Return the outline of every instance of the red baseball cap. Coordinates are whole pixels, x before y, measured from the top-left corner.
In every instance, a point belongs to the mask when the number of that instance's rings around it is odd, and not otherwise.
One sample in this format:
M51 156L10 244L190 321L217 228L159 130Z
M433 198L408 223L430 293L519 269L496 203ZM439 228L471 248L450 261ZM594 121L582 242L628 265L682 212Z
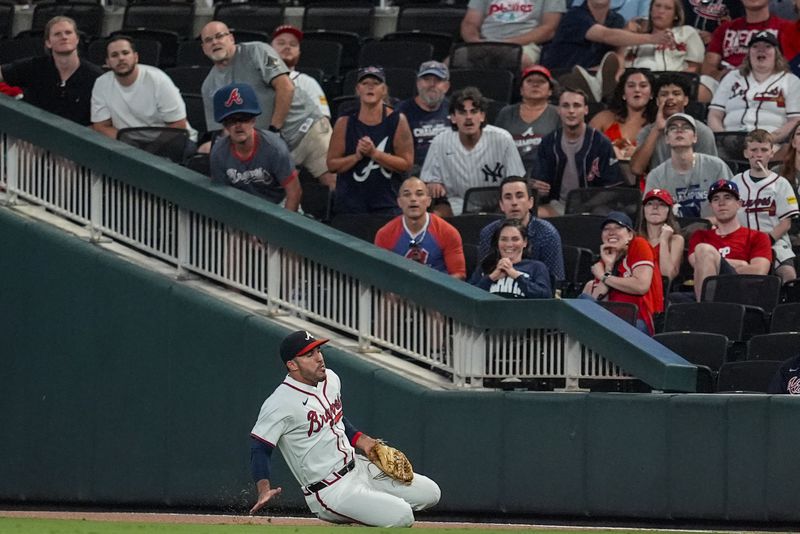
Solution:
M551 86L552 88L554 81L552 75L549 69L541 65L537 64L524 69L521 75L521 81L533 74L538 74L546 78Z
M643 199L642 204L646 204L650 199L656 198L660 200L670 207L674 206L674 200L669 191L662 189L655 188L646 193Z
M283 33L289 33L294 35L300 43L303 39L304 34L301 30L294 26L289 24L285 24L277 27L274 30L270 39L273 40L279 35Z

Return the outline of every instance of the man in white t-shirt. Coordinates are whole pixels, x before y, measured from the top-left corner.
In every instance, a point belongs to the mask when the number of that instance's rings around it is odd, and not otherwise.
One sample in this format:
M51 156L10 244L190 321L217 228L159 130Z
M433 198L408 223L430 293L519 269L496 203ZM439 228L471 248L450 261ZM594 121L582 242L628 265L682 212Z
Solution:
M434 212L441 216L461 215L465 193L469 188L496 186L507 176L525 176L525 170L511 134L505 130L486 124L486 100L476 87L466 87L451 96L449 112L453 130L442 132L432 140L420 177L428 186L431 196L434 200Z
M469 0L467 12L461 24L461 36L465 42L494 41L519 44L523 47L522 68L526 68L539 62L542 44L550 41L553 37L563 14L566 10L566 0Z
M119 129L135 127L167 127L188 129L191 141L197 141L197 132L188 124L185 104L178 89L166 73L155 67L139 64L139 57L131 38L121 35L110 38L106 48L106 62L111 69L96 80L93 88L91 102L91 119L93 129L115 140Z

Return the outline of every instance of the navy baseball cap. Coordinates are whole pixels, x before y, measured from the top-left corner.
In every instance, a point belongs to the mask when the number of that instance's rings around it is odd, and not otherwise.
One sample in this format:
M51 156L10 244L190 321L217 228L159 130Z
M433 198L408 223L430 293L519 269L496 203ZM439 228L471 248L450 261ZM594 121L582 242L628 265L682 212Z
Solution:
M280 349L280 354L282 361L287 362L298 356L301 356L310 352L329 341L329 339L317 339L307 331L303 330L299 330L290 334L281 342Z
M614 223L627 228L630 230L633 230L633 224L631 218L626 214L622 212L617 211L613 211L608 213L601 226L603 228L610 223Z
M235 114L247 114L255 116L260 115L262 112L254 90L249 84L241 83L235 83L223 87L215 92L213 100L214 118L216 122L221 123L228 117Z
M376 66L367 66L359 69L357 75L357 83L361 81L367 77L372 77L378 79L381 83L385 83L386 79L384 70L380 67Z
M777 48L780 48L780 44L776 35L770 31L766 30L762 30L752 35L750 40L747 46L749 47L753 45L758 42L763 42L771 45Z
M421 63L417 75L418 79L426 75L433 75L443 80L449 80L449 68L443 63L438 61L432 60Z
M740 199L739 189L736 183L728 180L723 179L719 179L710 186L708 192L707 199L708 197L709 202L715 194L721 192L728 192L734 195L738 199Z

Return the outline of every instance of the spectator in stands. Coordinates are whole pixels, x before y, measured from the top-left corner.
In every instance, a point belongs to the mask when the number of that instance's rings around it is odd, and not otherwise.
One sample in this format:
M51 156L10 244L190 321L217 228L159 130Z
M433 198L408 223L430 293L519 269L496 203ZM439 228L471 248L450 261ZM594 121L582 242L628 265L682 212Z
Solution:
M448 67L443 63L436 61L427 61L420 64L416 79L417 95L399 103L396 110L406 116L414 141L414 167L413 174L418 174L422 167L432 141L435 136L442 132L450 129L450 121L448 117L449 100L445 96L450 87Z
M683 258L685 239L680 233L680 228L672 209L674 202L673 198L667 190L661 189L652 189L645 194L643 200L643 206L638 227L638 234L647 240L653 249L655 261L659 268L661 274L671 280L678 275Z
M278 54L270 45L260 42L235 43L232 33L224 23L213 21L205 25L200 35L204 52L214 64L203 84L202 89L208 131L221 127L214 119L213 106L213 96L219 88L232 83L246 83L254 89L263 113L256 119L258 128L278 133L288 145L295 163L307 169L312 176L331 186L333 178L324 176L328 171L326 157L331 135L330 121L320 113L318 104L301 88L295 86L290 78L288 69Z
M541 65L533 65L522 72L520 88L521 102L503 107L499 112L494 122L496 126L504 129L511 133L518 150L527 174L531 173L535 165L539 145L543 137L556 129L559 124L559 119L557 107L549 103L555 87L555 83L549 70Z
M673 42L668 46L657 46L653 44L645 44L627 48L624 55L626 66L644 68L654 71L681 71L698 73L704 58L705 50L705 45L694 27L685 24L685 18L682 0L653 0L650 6L650 13L649 18L644 27L645 33L668 31L672 36Z
M613 92L622 62L614 50L621 47L651 44L669 46L672 42L669 32L637 33L623 29L624 21L620 15L610 10L610 0L587 0L586 4L570 8L558 28L552 42L548 46L542 58L542 64L551 69L574 65L573 72L560 78L561 84L582 89L590 97L592 102L599 102ZM590 74L586 69L596 69L597 75Z
M300 88L305 92L318 104L320 112L330 119L331 114L326 95L316 79L306 74L296 70L301 54L301 43L304 35L302 31L294 26L285 23L275 28L272 33L271 45L280 56L290 70L289 75L295 86Z
M24 101L47 111L87 126L91 124L90 111L91 93L95 80L104 72L101 68L79 57L78 52L79 38L76 23L72 18L57 15L48 21L44 30L44 44L49 54L20 60L0 66L0 81L23 88Z
M416 177L407 178L401 185L397 201L402 213L382 227L375 235L375 245L391 251L462 280L466 278L465 259L461 236L456 228L435 214L426 212L431 202L427 187L423 181Z
M611 0L610 9L621 16L626 23L632 20L646 20L648 17L651 0ZM572 7L583 5L586 0L575 0L569 5Z
M517 219L505 219L497 228L492 237L491 249L488 255L481 259L481 263L471 275L469 283L504 298L551 298L553 294L550 274L543 262L527 258L527 237L526 227Z
M774 138L770 133L762 129L755 129L746 136L744 154L749 163L749 169L734 176L732 180L739 188L742 204L739 214L739 221L748 228L766 232L770 237L774 259L773 267L775 272L785 282L796 279L797 275L794 265L795 257L788 233L791 227L792 219L799 216L797 197L793 188L787 179L766 169L774 153Z
M782 163L773 167L772 171L785 178L790 182L796 193L800 184L800 123L797 123L790 133L787 143L787 148L785 156Z
M654 122L645 126L637 136L636 147L632 156L630 166L633 173L637 175L645 174L649 169L654 169L670 157L670 149L667 143L665 131L666 120L671 116L678 113L684 113L691 93L691 87L687 78L679 73L669 74L663 74L656 80L655 87L656 103L657 109ZM704 122L698 122L696 126L697 141L694 146L694 152L717 156L717 149L713 131Z
M623 161L628 161L636 147L636 139L639 132L655 118L656 108L653 90L654 80L652 75L648 69L634 68L625 71L619 81L607 109L599 112L591 119L589 126L602 132L612 143L617 159Z
M539 163L533 174L533 184L543 201L538 214L545 217L563 215L567 196L573 189L587 187L600 187L618 185L622 180L620 176L619 167L611 142L600 132L586 125L585 118L588 113L587 98L583 91L567 88L560 94L558 111L561 123L560 128L544 137L539 150Z
M786 360L781 366L773 377L767 389L767 393L772 394L781 394L800 395L800 352L799 354Z
M765 129L771 132L777 142L783 142L794 127L800 120L800 79L789 72L787 62L780 52L778 41L774 34L768 31L761 31L751 37L748 52L739 68L728 73L722 80L709 107L708 116L708 125L714 132L733 131L749 131L756 128Z
M708 43L701 71L702 75L698 101L706 103L711 102L722 78L729 72L740 67L748 53L748 48L752 35L766 30L781 40L783 32L790 32L792 24L788 21L769 15L769 0L741 0L745 10L745 16L722 23L714 30L711 39Z
M694 285L695 297L699 301L704 280L710 276L730 274L753 274L764 275L768 273L772 262L772 251L769 237L766 233L742 227L737 217L741 204L737 184L728 180L718 180L711 185L708 192L708 199L717 226L708 230L697 230L690 237L688 261L694 269Z
M127 36L119 34L110 38L106 45L106 63L111 70L96 79L92 93L91 117L93 129L115 140L119 129L139 127L168 127L188 130L192 146L197 140L197 132L188 124L186 107L179 90L166 73L153 66L139 64L139 57L132 39Z
M403 114L392 110L384 101L387 90L384 70L378 67L370 66L359 69L357 77L356 90L361 105L353 113L340 117L336 122L327 157L327 167L338 174L335 201L335 213L378 213L395 214L399 212L396 201L399 186L404 174L413 166L413 141L407 120Z
M564 281L565 275L561 238L555 227L550 223L536 216L534 201L528 182L524 177L516 176L508 176L500 183L500 194L499 207L507 219L518 219L527 230L527 247L528 257L543 262L555 281ZM492 236L503 221L497 220L487 225L480 231L478 249L478 258L484 258L490 253Z
M667 190L676 201L677 206L672 209L680 217L710 217L711 209L705 194L709 186L721 179L729 180L732 176L730 169L724 161L717 157L694 152L693 146L697 141L697 124L694 118L685 114L677 113L670 116L665 122L666 139L671 153L670 158L652 170L647 176L645 190L660 189Z
M784 56L788 62L793 74L800 77L800 18L797 17L800 12L800 0L794 0L793 7L793 15L790 19L790 24L787 30L781 33L780 40L781 47Z
M566 10L565 0L518 0L510 4L495 0L470 0L467 11L461 25L461 36L465 42L493 41L520 44L523 48L522 67L526 68L539 62L542 44L552 39L561 20L562 15Z
M213 182L228 185L263 198L273 203L282 203L289 211L298 211L302 192L297 173L287 147L277 133L256 128L256 118L261 112L259 101L254 89L247 84L237 83L220 88L214 96L214 120L223 125L226 135L214 144L210 157L211 178Z
M745 13L741 0L682 0L687 24L696 28L705 46L710 42L712 33L719 25L739 17L743 17Z
M663 309L663 292L661 275L654 257L653 250L646 240L635 233L630 217L623 212L611 211L603 221L601 235L600 260L591 267L595 279L585 285L583 294L596 300L606 300L610 302L625 302L634 304L638 306L637 328L650 335L654 334L653 314Z
M452 129L438 135L432 142L421 172L421 178L427 183L434 202L434 211L441 216L461 215L463 206L464 195L468 189L475 187L497 186L504 177L512 175L520 176L525 174L524 166L510 134L505 130L486 124L486 100L476 87L467 87L452 95L449 109Z

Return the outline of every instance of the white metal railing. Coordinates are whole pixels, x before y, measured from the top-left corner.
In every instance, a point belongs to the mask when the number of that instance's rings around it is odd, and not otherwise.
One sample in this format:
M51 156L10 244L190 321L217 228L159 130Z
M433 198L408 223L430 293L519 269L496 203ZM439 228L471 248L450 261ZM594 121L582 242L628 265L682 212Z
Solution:
M89 228L95 238L110 238L174 265L179 276L190 273L216 281L267 303L268 312L293 313L357 338L361 349L377 347L451 374L455 385L479 387L485 379L519 378L524 379L549 378L566 379L566 389L576 389L581 378L630 379L622 370L560 331L551 329L501 330L480 330L433 309L428 309L401 296L367 285L349 275L285 249L265 243L261 239L111 177L97 173L70 160L4 134L0 138L0 186L4 187L9 204L22 200L45 207L59 215Z

